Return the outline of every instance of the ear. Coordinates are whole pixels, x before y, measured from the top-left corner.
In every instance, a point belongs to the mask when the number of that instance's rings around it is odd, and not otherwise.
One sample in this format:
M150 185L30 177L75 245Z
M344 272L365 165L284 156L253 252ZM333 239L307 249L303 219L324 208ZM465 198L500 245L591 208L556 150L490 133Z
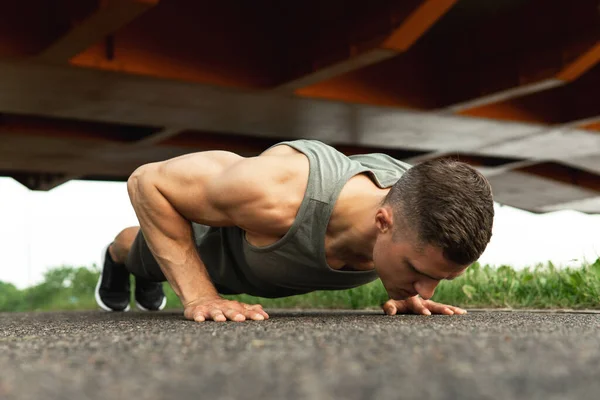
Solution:
M382 207L377 210L376 217L376 223L377 227L381 233L387 233L391 231L393 227L393 219L390 207Z

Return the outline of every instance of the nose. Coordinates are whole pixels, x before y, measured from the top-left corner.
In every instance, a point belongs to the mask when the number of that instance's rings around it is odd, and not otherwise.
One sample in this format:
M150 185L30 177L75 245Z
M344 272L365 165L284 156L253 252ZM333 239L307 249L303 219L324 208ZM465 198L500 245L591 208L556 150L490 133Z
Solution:
M415 282L413 286L415 290L420 296L422 298L426 300L431 298L434 294L436 288L440 281L431 280L420 280Z

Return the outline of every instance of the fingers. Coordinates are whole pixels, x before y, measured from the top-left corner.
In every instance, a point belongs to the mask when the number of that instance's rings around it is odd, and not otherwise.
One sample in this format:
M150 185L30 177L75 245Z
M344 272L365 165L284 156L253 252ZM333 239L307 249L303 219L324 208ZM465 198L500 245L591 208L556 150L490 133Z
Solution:
M193 317L194 321L198 322L202 322L205 321L205 317L203 313L200 311L201 312L196 312Z
M450 307L443 304L437 303L430 300L426 300L424 301L423 302L425 307L426 307L432 312L437 314L452 315L454 314L454 312Z
M467 311L461 308L453 306L446 306L449 308L455 313L453 314L462 315L467 314Z
M433 312L438 314L451 315L457 314L458 315L466 314L466 311L458 307L452 306L447 305L431 301L431 300L424 301L426 307Z
M266 319L263 314L258 311L258 310L246 305L242 305L244 306L242 312L247 319L256 320L258 321Z
M247 320L251 320L260 321L268 319L269 315L263 310L261 305L250 305L234 301L223 300L213 301L203 305L198 305L194 307L190 307L185 310L184 314L187 319L192 319L197 322L202 322L208 320L219 322L231 321L240 322Z
M384 313L391 316L396 315L397 311L397 308L394 301L392 300L388 300L383 306Z
M252 311L250 313L251 316L249 317L249 313L245 315L254 320L265 320L269 318L269 316L263 309L261 305L257 304L253 305L243 304L246 310Z
M209 315L211 319L217 322L225 322L227 319L223 313L220 309L212 309L209 311Z
M415 296L406 300L410 309L416 314L427 315L431 315L431 311L425 306L425 302L417 296Z
M242 322L246 319L245 315L234 309L227 309L224 314L227 318L228 319L232 321Z
M388 315L392 315L410 313L411 310L406 300L395 300L391 299L386 302L383 306L384 312Z
M382 307L386 315L393 315L407 313L411 313L425 315L433 315L431 313L447 315L462 315L467 313L467 311L461 308L447 305L428 300L424 300L416 296L403 300L388 300Z

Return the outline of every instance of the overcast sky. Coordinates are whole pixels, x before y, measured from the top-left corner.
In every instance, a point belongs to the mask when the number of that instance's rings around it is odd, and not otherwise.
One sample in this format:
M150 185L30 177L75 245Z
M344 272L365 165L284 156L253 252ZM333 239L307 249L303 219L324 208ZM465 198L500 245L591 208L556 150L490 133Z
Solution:
M12 283L21 288L40 282L46 268L63 265L90 266L94 263L99 264L102 250L123 227L137 225L137 220L128 199L125 183L115 183L72 181L60 186L49 192L30 191L12 179L0 177L0 280ZM600 237L597 233L600 225L600 216L591 216L571 211L564 211L538 215L507 207L497 207L494 225L493 239L479 261L495 265L506 264L520 267L550 260L557 264L575 265L585 257L589 261L595 260L600 251Z

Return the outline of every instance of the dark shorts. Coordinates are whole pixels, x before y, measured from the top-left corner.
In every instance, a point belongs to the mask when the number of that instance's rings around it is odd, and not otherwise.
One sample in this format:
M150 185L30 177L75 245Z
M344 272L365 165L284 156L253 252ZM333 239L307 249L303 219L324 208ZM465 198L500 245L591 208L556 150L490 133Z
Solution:
M134 276L157 282L163 282L167 280L156 260L150 250L143 235L141 229L135 239L128 255L128 258L126 262L126 267Z
M143 235L141 229L137 235L130 250L126 264L127 269L135 276L156 282L166 282L167 280L158 263L151 252ZM230 289L230 282L222 277L218 278L220 275L211 270L210 265L205 265L214 286L220 294L236 294L241 292ZM210 228L206 226L194 225L195 231L201 236Z

